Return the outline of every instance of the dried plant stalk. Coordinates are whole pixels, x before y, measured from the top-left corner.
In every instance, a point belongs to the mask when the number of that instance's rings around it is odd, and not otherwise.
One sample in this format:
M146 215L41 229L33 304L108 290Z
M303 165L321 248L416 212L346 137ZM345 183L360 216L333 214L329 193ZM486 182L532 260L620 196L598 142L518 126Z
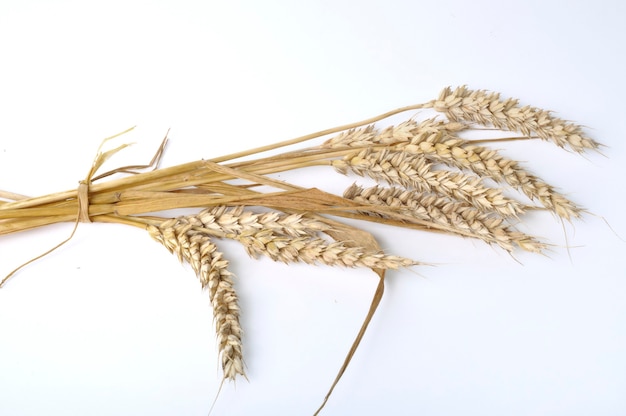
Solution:
M224 380L245 376L239 304L229 264L218 249L218 240L228 238L240 242L252 258L263 255L277 261L369 268L381 278L364 323L319 410L319 414L346 369L382 297L386 270L415 266L423 263L382 252L372 234L336 220L342 217L475 238L513 253L517 249L541 254L548 244L515 229L516 225L529 210L547 210L566 220L578 219L585 211L516 161L487 146L491 143L539 138L579 153L598 149L601 144L586 136L581 127L553 116L549 111L519 104L515 99L501 99L499 94L462 87L443 90L437 99L426 103L400 108L373 118L270 145L233 154L140 173L134 171L157 166L165 141L150 165L124 167L95 176L104 161L126 146L99 152L80 188L33 198L0 190L0 236L60 222L105 222L129 225L148 230L149 235L191 267L210 296ZM370 178L379 184L367 188L353 183L341 196L271 178L269 174L322 165L344 174ZM397 113L433 109L441 116L418 121L414 118L380 130L373 124ZM326 141L297 150L261 157L261 153L331 135ZM153 213L176 208L199 208L199 213L169 219ZM466 132L481 132L486 128L502 130L503 138L464 139ZM129 173L124 178L104 180L113 173ZM516 191L531 200L527 204L513 197ZM3 286L19 267L0 281ZM243 156L255 156L242 161Z

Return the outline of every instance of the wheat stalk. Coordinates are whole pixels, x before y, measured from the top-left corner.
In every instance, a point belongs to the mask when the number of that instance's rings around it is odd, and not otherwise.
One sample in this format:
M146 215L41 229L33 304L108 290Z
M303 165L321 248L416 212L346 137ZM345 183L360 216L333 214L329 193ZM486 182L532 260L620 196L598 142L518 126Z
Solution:
M149 235L194 270L212 305L219 354L225 380L245 376L239 304L228 262L218 248L219 240L227 238L240 242L251 257L266 256L276 261L369 268L381 278L365 320L317 414L323 408L351 360L383 295L385 271L424 264L417 261L382 252L375 238L365 230L340 222L340 217L475 238L514 254L517 249L541 253L548 244L515 229L528 210L545 209L566 220L581 218L585 211L519 163L488 147L492 143L539 138L579 153L600 148L600 144L585 135L582 127L553 116L551 112L529 106L521 107L516 99L501 99L499 94L462 87L444 89L435 101L404 107L362 121L328 129L286 141L215 158L137 173L142 168L156 168L164 148L165 140L149 165L127 166L97 175L103 163L126 145L107 151L99 149L88 173L78 188L32 198L0 189L0 236L60 222L88 222L107 222L134 226L148 231ZM390 185L365 188L352 184L341 197L316 188L307 188L273 178L271 174L322 165L345 175L351 173ZM375 123L401 112L424 110L440 112L440 116L417 121L417 117L380 129ZM197 208L198 212L175 218L153 214L176 208ZM466 139L466 133L480 134L485 128L502 130L503 137ZM327 137L322 143L281 152L277 149ZM532 200L529 206L508 195L516 190ZM24 264L7 275L0 283L1 287ZM120 179L107 179L113 173L128 173ZM56 249L73 236L73 232L67 239L31 262ZM271 150L276 154L259 156Z

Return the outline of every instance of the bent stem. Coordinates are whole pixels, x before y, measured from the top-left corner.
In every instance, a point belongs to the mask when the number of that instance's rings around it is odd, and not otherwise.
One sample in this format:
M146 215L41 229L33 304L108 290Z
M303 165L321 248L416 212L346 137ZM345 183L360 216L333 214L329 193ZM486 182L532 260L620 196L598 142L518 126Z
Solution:
M384 270L374 270L380 277L378 285L367 314L357 335L341 367L323 401L319 408L318 408L314 414L316 416L320 413L327 403L335 388L345 372L364 336L367 329L382 299L384 292Z

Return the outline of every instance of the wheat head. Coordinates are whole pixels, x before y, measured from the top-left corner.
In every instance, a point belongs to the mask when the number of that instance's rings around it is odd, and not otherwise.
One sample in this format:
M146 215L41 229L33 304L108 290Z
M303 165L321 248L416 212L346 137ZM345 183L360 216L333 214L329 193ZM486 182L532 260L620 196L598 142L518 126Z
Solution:
M239 320L240 311L238 303L238 298L233 285L232 275L228 270L228 261L224 259L209 235L194 229L194 216L189 217L182 217L164 221L160 226L148 226L148 231L152 238L164 245L167 249L176 254L180 260L189 263L198 276L203 288L208 289L210 301L212 306L220 358L224 377L233 381L237 375L245 376L242 346L242 330Z
M589 150L595 150L599 148L600 144L584 134L582 127L553 116L550 112L539 108L528 106L520 107L518 99L501 99L499 93L482 90L471 90L463 86L453 90L449 87L442 90L438 98L429 103L435 110L444 113L450 120L476 123L485 126L493 126L497 128L520 132L528 136L535 135L544 140L550 141L561 147L567 147L579 153Z

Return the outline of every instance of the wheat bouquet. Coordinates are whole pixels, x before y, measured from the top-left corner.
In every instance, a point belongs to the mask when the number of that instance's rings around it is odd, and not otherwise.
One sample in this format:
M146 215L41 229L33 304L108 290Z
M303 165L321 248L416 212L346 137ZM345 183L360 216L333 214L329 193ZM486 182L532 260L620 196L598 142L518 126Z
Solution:
M240 153L163 168L156 168L165 145L165 140L149 166L128 166L99 174L101 164L127 145L104 151L100 149L85 179L74 189L38 197L28 197L0 190L0 236L60 222L87 222L119 223L141 228L195 271L203 287L209 291L224 381L245 377L239 304L228 260L219 250L219 239L233 239L242 244L251 257L267 256L276 261L369 268L381 278L365 320L317 413L322 409L350 361L382 297L386 270L418 266L418 261L383 252L372 234L341 221L341 217L478 239L513 254L517 249L542 254L548 244L515 228L530 210L545 210L566 221L578 219L585 211L516 161L487 146L522 140L543 140L577 153L598 149L600 144L586 136L581 127L553 116L549 111L521 105L514 99L502 99L498 93L460 88L443 90L437 99L421 104L400 108L370 119ZM323 165L340 174L367 178L374 186L351 184L341 196L276 179L270 174ZM412 112L411 119L379 130L374 123L403 112ZM196 208L192 214L170 218L158 214L176 208ZM299 149L281 152L276 149L303 143ZM22 265L2 279L2 287ZM110 179L112 173L128 173L120 178Z

